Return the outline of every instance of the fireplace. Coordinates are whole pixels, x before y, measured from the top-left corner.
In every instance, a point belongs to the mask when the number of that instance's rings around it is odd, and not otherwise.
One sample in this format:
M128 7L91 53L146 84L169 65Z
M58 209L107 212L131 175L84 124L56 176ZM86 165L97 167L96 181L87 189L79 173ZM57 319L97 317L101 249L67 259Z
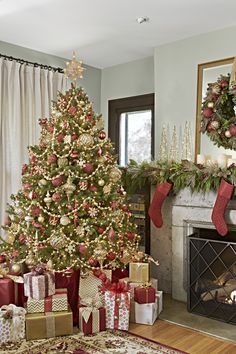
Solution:
M187 303L188 311L200 315L219 320L236 325L236 232L229 232L227 237L221 238L215 230L200 228L195 230L193 234L187 237L188 250L187 265L188 272L187 281Z

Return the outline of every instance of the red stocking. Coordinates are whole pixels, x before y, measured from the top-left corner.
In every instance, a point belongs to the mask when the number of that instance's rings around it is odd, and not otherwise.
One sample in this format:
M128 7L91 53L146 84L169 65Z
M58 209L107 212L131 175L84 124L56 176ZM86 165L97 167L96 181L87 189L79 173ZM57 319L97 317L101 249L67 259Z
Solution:
M162 226L163 222L161 211L162 205L166 197L170 191L173 185L167 182L163 183L159 184L156 189L150 206L148 212L149 215L156 227L159 228Z
M225 222L224 218L225 210L232 195L234 189L234 185L231 184L222 179L220 185L218 192L217 198L214 206L211 218L218 232L221 236L225 236L227 234L228 230L227 225Z

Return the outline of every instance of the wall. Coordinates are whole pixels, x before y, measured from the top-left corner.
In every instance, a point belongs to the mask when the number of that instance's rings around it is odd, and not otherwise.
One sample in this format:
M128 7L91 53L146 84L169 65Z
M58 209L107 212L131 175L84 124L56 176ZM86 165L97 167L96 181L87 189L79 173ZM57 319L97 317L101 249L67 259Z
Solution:
M114 99L127 97L145 94L154 92L154 66L153 57L150 57L135 61L134 61L103 69L102 71L101 88L101 112L103 115L105 122L105 126L107 130L108 124L108 102L110 99Z
M158 149L160 142L160 134L163 123L182 124L187 120L191 122L192 138L193 144L195 140L195 126L196 104L197 78L197 64L229 57L236 55L235 47L234 43L236 34L236 26L205 34L160 46L155 49L154 56L155 77L156 107L156 132L155 145Z
M26 48L8 43L0 41L0 53L4 55L12 56L16 58L19 58L38 63L58 67L64 68L65 64L68 59L66 59L44 53ZM84 78L79 81L79 85L83 86L88 94L90 99L94 105L93 105L95 112L100 113L101 84L101 70L87 65L83 65L86 69L84 73Z

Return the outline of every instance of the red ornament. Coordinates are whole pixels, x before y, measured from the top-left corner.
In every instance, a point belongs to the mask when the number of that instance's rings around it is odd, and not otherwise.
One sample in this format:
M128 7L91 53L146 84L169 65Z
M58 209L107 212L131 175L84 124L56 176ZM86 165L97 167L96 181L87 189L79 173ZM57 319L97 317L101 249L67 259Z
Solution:
M88 249L86 245L87 244L81 243L79 246L79 251L81 254L85 254L86 253Z
M93 165L90 163L86 163L83 167L83 171L88 174L92 173L94 169Z
M39 124L42 125L43 125L47 124L48 120L47 118L40 118L39 120Z
M236 136L236 125L231 125L233 126L230 126L229 130L231 135L232 136Z
M37 194L33 191L31 191L28 195L29 199L31 199L32 200L37 198Z
M134 241L135 236L136 235L132 232L127 232L127 236L128 240L132 241L133 239Z
M100 156L101 156L103 152L101 147L100 146L97 152L97 155Z
M71 140L74 141L78 139L78 135L75 133L74 132L71 136Z
M101 140L104 140L106 137L106 132L104 131L100 131L98 135Z
M122 209L124 212L128 212L129 210L129 209L128 205L124 205L123 204Z
M57 156L55 155L49 155L47 159L47 160L49 164L53 164L57 162Z
M112 209L116 209L118 206L118 202L114 200L114 201L111 202L111 207Z
M37 158L36 155L32 155L31 158L31 163L34 164L37 162Z
M32 216L36 217L40 215L41 211L40 207L36 206L33 206L31 209Z
M100 228L99 226L97 230L99 234L103 234L105 230L105 228L100 226Z
M88 261L89 265L93 267L96 267L98 264L98 262L95 258L91 257L90 257Z
M109 251L106 257L107 257L108 260L113 261L116 257L116 253L112 251Z
M20 234L19 237L19 242L22 244L24 244L26 240L26 236L24 234Z
M78 158L79 157L79 153L75 150L73 150L70 155L73 159Z
M54 126L53 125L49 125L47 126L47 130L49 133L53 133L54 129Z
M57 135L57 139L58 143L59 143L63 142L64 138L64 135L61 133Z
M2 263L6 262L6 256L4 255L0 255L0 263Z
M22 187L23 191L27 191L31 189L32 188L32 184L30 183L26 183L22 185Z
M116 238L116 234L113 228L112 227L109 231L108 236L109 241L114 242Z
M99 276L99 279L103 282L105 282L107 278L106 274L105 273L101 273Z
M56 177L52 179L52 182L53 186L57 187L63 184L64 181L62 176L58 176L60 177Z
M17 250L13 250L12 254L10 255L14 258L17 257L19 255L19 251Z
M35 228L40 228L38 229L42 228L42 225L36 221L34 220L33 219L32 224Z
M54 194L53 192L52 199L54 202L60 202L61 198L61 194L57 192L55 192Z
M75 116L77 112L77 108L73 106L71 106L68 111L69 114L73 116Z
M222 89L223 88L228 87L229 84L227 80L221 80L219 83Z
M22 166L22 169L21 174L23 175L27 172L28 166L29 165L25 164Z
M97 191L97 187L96 186L92 184L89 189L91 192L96 192Z
M211 108L205 107L203 110L203 114L205 118L210 118L213 114L213 109Z

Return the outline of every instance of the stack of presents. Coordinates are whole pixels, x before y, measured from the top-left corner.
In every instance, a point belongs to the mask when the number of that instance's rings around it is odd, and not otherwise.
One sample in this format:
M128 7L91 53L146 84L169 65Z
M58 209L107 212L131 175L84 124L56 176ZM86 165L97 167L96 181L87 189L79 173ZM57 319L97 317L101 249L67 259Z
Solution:
M36 267L21 277L17 277L6 274L1 276L0 283L0 344L8 342L15 342L22 339L33 340L73 334L73 326L78 326L81 332L87 335L110 329L128 330L130 322L152 325L162 310L162 291L158 291L158 279L149 278L149 263L136 262L129 264L129 277L125 277L128 273L127 271L96 270L83 276L79 276L79 270L69 274L55 273L48 270L42 265Z

